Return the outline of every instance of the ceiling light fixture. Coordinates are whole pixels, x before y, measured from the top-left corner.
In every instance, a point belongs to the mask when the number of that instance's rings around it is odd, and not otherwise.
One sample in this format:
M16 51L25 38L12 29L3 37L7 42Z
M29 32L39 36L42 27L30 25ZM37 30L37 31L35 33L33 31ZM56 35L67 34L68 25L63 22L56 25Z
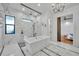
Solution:
M32 22L29 20L23 20L21 21L28 22Z
M65 25L70 25L70 22L65 22Z
M54 13L61 12L64 10L65 6L65 4L63 3L53 3L52 5L52 9Z
M40 3L38 3L37 6L40 6Z
M25 11L25 8L22 8L23 11Z

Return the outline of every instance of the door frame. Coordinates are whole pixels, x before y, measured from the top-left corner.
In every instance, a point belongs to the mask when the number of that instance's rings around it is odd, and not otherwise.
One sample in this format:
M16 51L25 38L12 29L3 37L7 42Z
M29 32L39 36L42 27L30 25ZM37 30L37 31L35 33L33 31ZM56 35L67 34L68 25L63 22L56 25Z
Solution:
M61 42L61 17L57 17L57 41L60 42Z

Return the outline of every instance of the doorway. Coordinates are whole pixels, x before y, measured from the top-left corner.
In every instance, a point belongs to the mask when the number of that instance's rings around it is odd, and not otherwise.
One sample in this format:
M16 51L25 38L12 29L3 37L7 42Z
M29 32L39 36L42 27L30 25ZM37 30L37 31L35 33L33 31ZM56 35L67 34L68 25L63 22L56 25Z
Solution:
M61 17L58 17L57 20L57 41L60 42L61 42Z
M73 15L68 15L61 17L57 17L57 41L60 42L68 44L71 44L72 46L73 42Z

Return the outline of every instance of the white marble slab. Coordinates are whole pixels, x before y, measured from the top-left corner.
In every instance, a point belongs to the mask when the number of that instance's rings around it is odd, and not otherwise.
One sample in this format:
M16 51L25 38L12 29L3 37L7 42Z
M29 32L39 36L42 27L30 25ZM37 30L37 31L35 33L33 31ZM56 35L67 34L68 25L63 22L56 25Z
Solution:
M48 56L48 55L41 51L40 51L33 56Z
M25 39L27 49L31 55L32 55L37 52L44 48L45 47L49 44L49 40L50 40L48 36L43 37L41 36L42 37L37 37L37 40L34 36L34 38L24 38L24 41Z
M23 47L21 48L26 56L31 56L28 50L27 51L27 47Z
M52 45L49 47L47 48L57 53L62 56L79 56L79 54L73 52L66 49L64 49L55 45L56 46Z
M52 42L52 44L54 44L58 46L62 47L70 51L72 51L78 53L79 53L79 48L75 47L72 45L66 44L61 42L55 43L57 42Z
M23 55L18 45L19 44L10 44L12 45L7 45L5 46L3 51L2 56L23 56Z
M28 43L31 44L29 43L34 43L41 40L45 39L49 39L51 37L47 36L42 36L32 37L28 37L24 36L24 40Z
M75 53L72 51L68 49L65 49L68 47L64 48L63 44L61 47L61 44L50 44L49 46L43 49L42 48L42 52L40 49L40 51L35 53L35 54L32 55L37 56L49 56L47 55L52 56L60 56L58 55L65 56L79 56L79 54ZM25 52L26 56L33 56L28 52L27 47L26 48L25 46L23 51Z
M44 49L42 50L48 54L48 55L53 56L59 56L54 53L46 49Z
M48 49L49 49L60 55L64 56L64 55L68 56L68 55L60 50L55 48L56 47L48 47Z
M79 48L75 47L71 45L60 43L62 47L66 48L66 49L79 53Z

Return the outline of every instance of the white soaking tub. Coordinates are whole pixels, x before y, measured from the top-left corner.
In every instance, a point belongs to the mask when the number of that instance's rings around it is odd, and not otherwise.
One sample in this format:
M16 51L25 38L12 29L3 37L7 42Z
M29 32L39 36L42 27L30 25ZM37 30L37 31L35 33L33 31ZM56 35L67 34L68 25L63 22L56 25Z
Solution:
M41 50L49 44L50 38L49 36L37 36L39 37L34 37L30 38L24 37L24 39L26 42L26 48L31 55L32 55L37 52Z

